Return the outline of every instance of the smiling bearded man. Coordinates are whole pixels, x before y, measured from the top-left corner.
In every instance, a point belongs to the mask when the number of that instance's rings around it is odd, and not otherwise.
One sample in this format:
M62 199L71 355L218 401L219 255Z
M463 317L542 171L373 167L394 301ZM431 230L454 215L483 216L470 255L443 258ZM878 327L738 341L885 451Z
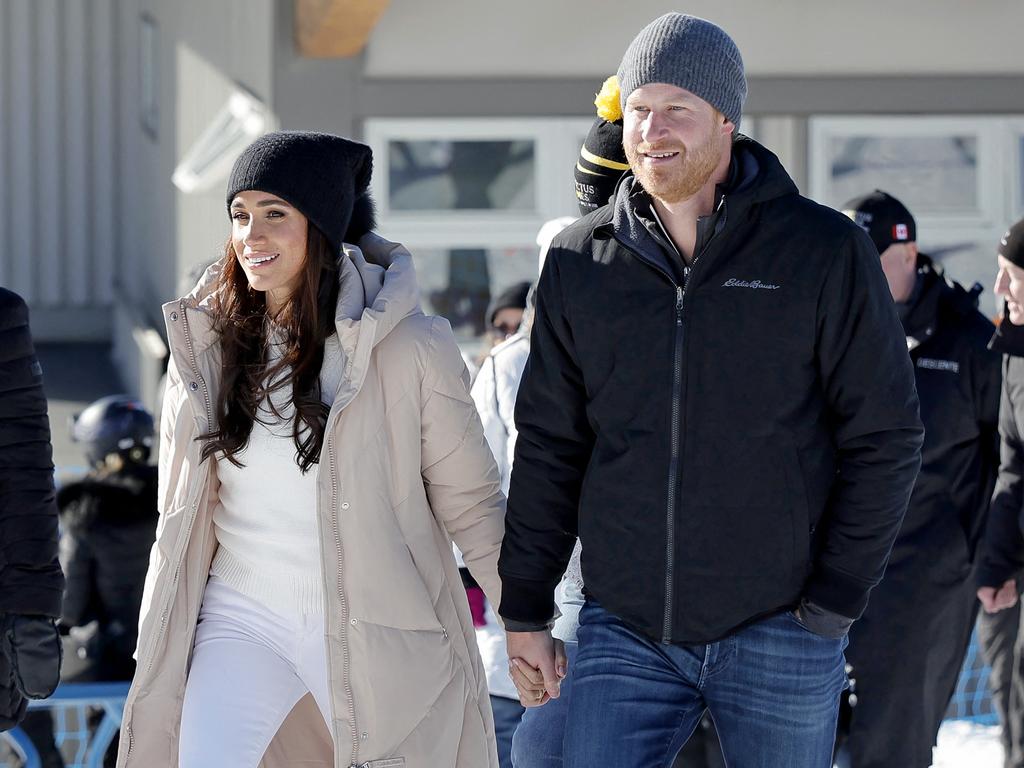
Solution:
M554 592L579 536L586 601L579 614L578 645L564 745L564 767L667 768L708 709L715 720L727 764L756 768L823 768L831 763L848 630L881 577L920 465L921 428L913 374L897 315L873 245L865 233L844 215L803 198L775 155L738 132L746 86L740 52L724 30L702 19L672 12L650 23L629 46L618 72L624 148L630 165L611 202L556 235L539 281L530 357L518 392L515 417L518 433L499 569L503 587L500 609L521 701L531 708L559 696L561 655L550 633ZM539 681L547 694L527 698Z

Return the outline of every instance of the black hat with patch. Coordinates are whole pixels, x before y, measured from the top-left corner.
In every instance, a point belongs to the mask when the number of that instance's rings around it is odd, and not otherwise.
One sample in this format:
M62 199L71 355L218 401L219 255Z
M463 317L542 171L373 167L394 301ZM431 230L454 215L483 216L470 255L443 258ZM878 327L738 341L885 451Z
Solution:
M1011 226L1002 237L998 249L998 254L1015 265L1024 268L1024 219L1021 219Z
M880 254L895 243L916 242L916 223L908 209L896 198L877 188L874 192L854 199L842 206L842 212L850 218L867 232Z

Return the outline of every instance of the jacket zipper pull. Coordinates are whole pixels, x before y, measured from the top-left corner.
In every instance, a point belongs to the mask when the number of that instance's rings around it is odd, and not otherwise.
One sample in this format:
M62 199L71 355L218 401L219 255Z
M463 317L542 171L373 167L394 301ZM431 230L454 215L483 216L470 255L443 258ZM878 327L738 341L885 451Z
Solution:
M676 286L676 302L677 320L677 324L681 324L682 320L682 312L684 305L684 295L682 286Z

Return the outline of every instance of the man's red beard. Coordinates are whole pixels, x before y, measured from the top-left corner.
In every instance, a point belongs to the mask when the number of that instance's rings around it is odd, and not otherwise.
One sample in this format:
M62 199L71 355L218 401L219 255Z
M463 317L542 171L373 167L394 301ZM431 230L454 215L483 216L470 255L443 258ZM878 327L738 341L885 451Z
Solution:
M703 188L711 177L721 160L721 151L715 137L711 136L706 142L689 150L682 146L655 146L642 142L635 146L623 145L630 166L641 185L651 196L665 203L672 204L691 198ZM662 167L647 167L642 153L678 152L677 156Z

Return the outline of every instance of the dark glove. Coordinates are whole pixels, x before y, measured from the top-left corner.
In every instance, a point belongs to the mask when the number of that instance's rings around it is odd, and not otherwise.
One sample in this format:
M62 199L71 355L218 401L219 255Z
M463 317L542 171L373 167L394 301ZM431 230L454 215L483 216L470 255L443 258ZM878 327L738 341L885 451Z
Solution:
M9 663L5 654L0 653L0 732L10 730L19 724L26 714L27 700L19 691L15 682L13 669Z
M28 699L42 699L51 695L59 683L62 658L62 645L55 621L49 617L14 614L7 614L0 617L0 729L7 729L14 726L23 718Z

